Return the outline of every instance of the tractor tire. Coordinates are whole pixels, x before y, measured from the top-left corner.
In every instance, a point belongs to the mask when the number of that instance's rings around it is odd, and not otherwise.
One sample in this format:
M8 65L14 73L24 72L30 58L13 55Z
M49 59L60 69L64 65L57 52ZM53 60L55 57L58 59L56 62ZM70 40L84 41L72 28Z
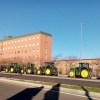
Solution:
M24 74L24 69L21 69L20 73L23 74Z
M40 69L37 70L37 75L42 75L42 70Z
M47 67L45 71L45 75L50 75L48 76L52 75L52 69L49 67Z
M13 67L10 68L10 73L14 73L15 72L15 68Z
M7 74L9 72L8 68L6 68L5 71Z
M88 70L84 69L82 70L81 71L81 77L84 78L88 78L89 76L89 74Z
M32 69L31 68L27 68L26 74L27 73L28 74L32 74Z
M69 77L73 78L75 76L74 71L70 71L69 73Z

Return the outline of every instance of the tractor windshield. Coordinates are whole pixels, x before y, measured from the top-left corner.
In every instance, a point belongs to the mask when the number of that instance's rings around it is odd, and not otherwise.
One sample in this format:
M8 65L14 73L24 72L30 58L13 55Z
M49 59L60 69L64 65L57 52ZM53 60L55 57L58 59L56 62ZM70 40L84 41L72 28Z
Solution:
M84 67L88 68L89 65L86 63L81 63L80 62L79 67Z
M16 65L16 63L11 63L11 67L12 66Z

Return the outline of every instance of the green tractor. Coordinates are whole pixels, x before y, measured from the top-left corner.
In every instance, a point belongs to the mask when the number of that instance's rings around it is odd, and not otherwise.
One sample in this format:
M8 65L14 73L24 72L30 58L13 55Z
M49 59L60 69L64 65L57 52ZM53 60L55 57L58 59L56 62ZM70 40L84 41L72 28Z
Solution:
M37 74L40 75L49 75L49 76L53 75L58 76L58 71L54 64L55 63L49 62L45 62L45 66L42 66L37 70Z
M89 63L79 63L79 67L71 68L70 67L69 77L75 77L88 78L92 78L92 74L93 70L90 68L89 67Z
M26 64L28 65L22 68L21 69L21 74L25 74L23 73L26 72L26 74L36 74L37 72L37 68L36 68L34 63L30 63L30 62Z
M19 67L18 63L11 63L10 66L8 66L5 70L6 73L10 72L11 73L20 73L20 65Z

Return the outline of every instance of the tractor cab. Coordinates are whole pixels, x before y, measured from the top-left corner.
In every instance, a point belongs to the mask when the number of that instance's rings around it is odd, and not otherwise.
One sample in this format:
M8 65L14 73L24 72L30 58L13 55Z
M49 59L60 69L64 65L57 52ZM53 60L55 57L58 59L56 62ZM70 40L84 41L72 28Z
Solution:
M82 68L89 68L89 63L79 63L79 67Z
M33 63L29 63L28 62L27 67L34 67L34 64Z
M52 65L50 66L54 66L54 63L52 62L45 62L45 66Z
M15 67L19 64L15 63L11 63L10 67L11 66Z

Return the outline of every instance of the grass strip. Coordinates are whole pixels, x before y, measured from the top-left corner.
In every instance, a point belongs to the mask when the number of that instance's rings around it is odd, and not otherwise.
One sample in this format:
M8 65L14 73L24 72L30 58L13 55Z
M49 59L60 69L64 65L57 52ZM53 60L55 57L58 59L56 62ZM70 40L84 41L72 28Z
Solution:
M37 84L50 85L48 86L59 87L71 89L79 90L83 90L84 92L84 90L89 92L93 92L100 93L100 88L92 87L83 86L73 85L64 84L56 85L59 83L47 82L37 81L29 80L25 80L21 79L17 81L28 82Z

